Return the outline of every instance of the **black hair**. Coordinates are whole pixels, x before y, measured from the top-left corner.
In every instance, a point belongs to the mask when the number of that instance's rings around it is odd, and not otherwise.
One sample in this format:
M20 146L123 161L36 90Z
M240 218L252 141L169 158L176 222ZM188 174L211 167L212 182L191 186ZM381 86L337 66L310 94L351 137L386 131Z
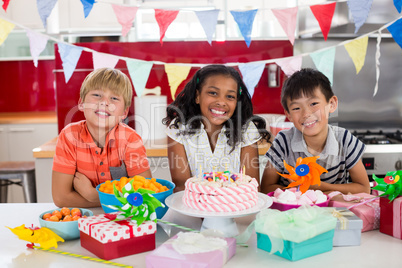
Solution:
M312 96L317 86L321 91L328 102L334 95L329 79L322 73L320 71L309 68L305 68L298 71L293 74L284 82L281 93L281 103L284 109L289 113L289 108L287 105L287 100L293 100L299 98L303 96Z
M180 92L175 100L167 108L167 116L162 120L163 124L168 125L175 119L174 123L169 127L179 129L178 124L188 125L185 130L179 134L184 135L188 135L195 134L201 127L201 119L202 119L200 107L196 102L197 92L199 94L204 83L208 77L216 75L223 75L233 78L237 83L237 103L236 108L231 118L224 123L226 130L225 134L228 139L228 143L232 148L232 152L235 148L235 146L243 140L242 133L242 129L250 120L254 123L258 130L261 138L269 142L271 135L266 129L266 123L264 119L253 114L253 108L250 95L238 71L233 68L222 65L207 65L197 71L190 81L185 85L184 89Z

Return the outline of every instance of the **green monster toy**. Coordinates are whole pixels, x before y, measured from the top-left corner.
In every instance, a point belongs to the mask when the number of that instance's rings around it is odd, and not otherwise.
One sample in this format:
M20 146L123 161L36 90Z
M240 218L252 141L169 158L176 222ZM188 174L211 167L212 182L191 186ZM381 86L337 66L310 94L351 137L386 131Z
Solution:
M384 192L384 193L379 196L388 196L389 201L393 201L397 196L402 195L402 170L398 170L400 171L393 171L387 172L385 177L383 179L377 177L374 173L373 176L374 180L379 184L371 189L376 190Z

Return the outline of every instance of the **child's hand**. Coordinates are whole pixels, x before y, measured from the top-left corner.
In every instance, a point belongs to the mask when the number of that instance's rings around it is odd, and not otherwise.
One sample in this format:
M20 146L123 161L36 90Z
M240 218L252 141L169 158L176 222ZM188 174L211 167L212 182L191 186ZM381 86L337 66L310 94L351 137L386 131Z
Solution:
M74 188L79 194L87 200L91 202L99 202L99 198L98 194L96 190L92 185L90 181L84 174L77 172L76 172L73 180Z

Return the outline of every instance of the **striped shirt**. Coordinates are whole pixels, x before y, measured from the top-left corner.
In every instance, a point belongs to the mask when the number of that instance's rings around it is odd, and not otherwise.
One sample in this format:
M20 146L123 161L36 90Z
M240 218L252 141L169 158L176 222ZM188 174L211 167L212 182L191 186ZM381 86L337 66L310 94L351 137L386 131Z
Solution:
M329 171L320 175L321 181L333 184L344 184L350 181L349 171L361 158L365 149L365 145L347 130L336 126L329 125L328 134L325 147L319 155L317 163ZM297 158L301 157L304 158L314 156L308 152L306 143L301 132L294 127L292 129L280 131L277 135L266 155L269 161L279 173L290 174L284 167L283 160L288 164L294 167L296 163ZM289 184L288 180L280 177L278 184L285 186Z
M95 143L87 127L86 120L69 124L60 133L57 142L53 165L53 170L62 173L74 175L76 171L82 173L91 180L93 187L105 181L112 179L110 172L110 168L119 167L124 163L127 170L127 173L130 177L143 172L149 169L149 164L146 155L146 151L141 138L135 131L124 123L120 123L113 128L107 135L104 148L99 148Z

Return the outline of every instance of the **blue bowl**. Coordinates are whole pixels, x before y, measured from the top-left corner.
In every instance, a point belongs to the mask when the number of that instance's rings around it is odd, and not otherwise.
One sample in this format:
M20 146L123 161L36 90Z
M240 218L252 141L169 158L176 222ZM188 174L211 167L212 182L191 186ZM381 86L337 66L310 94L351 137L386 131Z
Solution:
M173 193L173 189L175 188L175 184L172 182L167 180L161 179L156 179L156 181L162 185L167 187L169 190L162 192L153 194L153 196L159 200L159 201L165 205L165 207L159 207L155 209L157 216L157 218L160 219L164 216L168 209L168 208L165 203L165 199L170 195ZM113 209L112 209L106 206L107 205L113 205L120 206L122 205L115 196L114 194L110 194L99 191L99 188L101 184L99 184L96 188L97 192L98 191L100 202L105 213L110 213L118 211Z
M55 210L61 210L59 209L54 209L42 213L39 217L39 222L41 227L45 227L48 228L54 232L65 240L71 240L78 239L80 236L80 232L78 228L78 221L58 222L49 221L43 220L43 215L47 213L51 213ZM79 208L81 211L82 216L93 216L93 212L87 209L81 208ZM73 208L69 208L70 210Z

